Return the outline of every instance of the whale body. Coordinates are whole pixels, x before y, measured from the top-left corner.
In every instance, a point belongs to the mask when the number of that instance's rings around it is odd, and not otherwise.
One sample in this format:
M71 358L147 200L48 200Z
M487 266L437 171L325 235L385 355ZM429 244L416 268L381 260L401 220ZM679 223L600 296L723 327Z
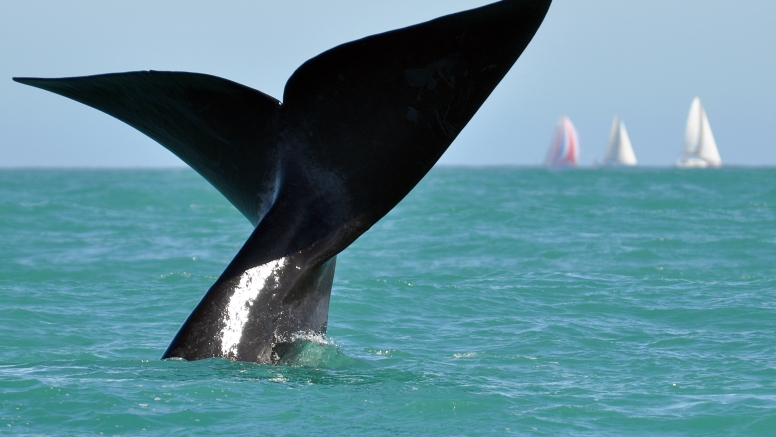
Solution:
M57 79L13 78L18 82L47 90L89 105L129 124L170 150L210 182L256 227L250 237L184 323L161 358L179 357L188 360L216 357L263 363L277 363L300 333L325 334L336 256L401 201L434 165L516 61L537 31L552 0L506 0L340 45L307 61L294 72L285 86L283 102L248 87L217 77L198 73L143 71Z

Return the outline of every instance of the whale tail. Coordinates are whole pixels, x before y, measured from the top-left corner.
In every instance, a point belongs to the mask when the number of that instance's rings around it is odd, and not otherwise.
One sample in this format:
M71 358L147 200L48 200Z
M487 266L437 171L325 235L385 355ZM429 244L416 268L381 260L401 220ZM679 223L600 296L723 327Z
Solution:
M537 31L550 5L551 0L506 0L490 5L343 44L306 61L287 81L282 103L258 91L218 77L195 73L146 71L60 79L14 78L17 82L48 90L101 110L129 124L163 145L207 179L256 227L251 236L180 329L164 356L191 359L217 357L260 362L277 362L288 341L299 331L325 333L336 255L393 208L433 166L513 65Z

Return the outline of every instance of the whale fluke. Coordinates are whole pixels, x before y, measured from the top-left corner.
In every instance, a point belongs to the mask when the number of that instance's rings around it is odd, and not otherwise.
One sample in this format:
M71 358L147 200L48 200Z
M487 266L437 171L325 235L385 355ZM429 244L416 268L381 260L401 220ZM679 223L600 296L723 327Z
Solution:
M282 103L268 95L222 78L196 73L145 71L59 79L13 78L19 82L60 94L105 112L129 124L163 145L207 179L256 227L251 236L180 329L162 358L179 357L190 360L215 357L275 364L297 334L326 332L329 300L337 254L391 210L433 166L520 56L540 25L552 1L548 0L506 0L489 5L344 44L308 60L292 74L286 85Z
M274 127L269 124L279 115L280 102L260 92L228 80L204 74L169 72L143 71L138 72L58 79L13 78L18 82L47 90L86 104L115 117L134 127L167 148L208 180L255 226L258 222L258 206L255 195L266 191L266 177L271 175L278 150L273 140Z

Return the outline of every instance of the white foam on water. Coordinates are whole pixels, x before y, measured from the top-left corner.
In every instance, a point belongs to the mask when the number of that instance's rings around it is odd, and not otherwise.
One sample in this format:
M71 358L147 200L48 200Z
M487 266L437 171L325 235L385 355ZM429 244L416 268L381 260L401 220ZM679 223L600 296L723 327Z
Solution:
M225 312L224 325L221 331L221 350L224 357L236 357L238 352L237 347L241 339L244 326L247 322L251 306L260 293L266 286L269 278L276 276L285 264L285 258L281 258L245 271L240 278L239 283L230 298ZM278 288L280 283L276 282L272 289Z
M460 353L456 353L451 356L456 359L467 358L473 358L478 356L482 354L482 352L478 351L470 351L472 352Z
M276 342L290 342L305 341L321 345L325 345L330 346L334 344L328 339L324 333L318 333L308 330L305 331L298 331L290 335L290 337L278 337Z

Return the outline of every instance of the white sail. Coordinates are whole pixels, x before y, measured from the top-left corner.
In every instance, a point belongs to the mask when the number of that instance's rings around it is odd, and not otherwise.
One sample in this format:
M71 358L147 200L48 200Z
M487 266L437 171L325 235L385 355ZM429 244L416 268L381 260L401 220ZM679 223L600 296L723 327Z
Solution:
M714 167L721 166L722 162L719 153L705 110L700 101L699 97L695 97L692 103L688 117L685 133L685 143L683 151L683 157L678 160L677 165L681 167Z
M618 115L615 115L610 133L609 141L606 153L604 159L604 163L608 165L620 165L635 166L637 162L628 133L623 122L621 122Z
M702 109L702 113L701 132L699 144L697 152L698 157L705 160L714 166L719 166L722 164L717 145L712 132L710 126L705 110Z
M687 155L693 155L697 152L700 140L701 128L701 118L702 109L699 97L695 97L691 105L690 111L688 116L685 133L685 146L682 152Z
M617 115L616 113L610 130L610 134L607 149L604 158L604 162L608 162L616 159L617 152L617 148L619 143L619 137L620 131L619 126L620 122L618 113Z

